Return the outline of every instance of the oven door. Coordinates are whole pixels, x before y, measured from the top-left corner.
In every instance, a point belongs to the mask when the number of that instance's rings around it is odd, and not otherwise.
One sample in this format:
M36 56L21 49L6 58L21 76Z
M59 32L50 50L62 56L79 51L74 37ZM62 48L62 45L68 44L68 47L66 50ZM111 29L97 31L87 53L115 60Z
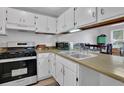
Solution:
M3 83L19 79L32 76L37 75L37 69L36 65L37 67L36 57L35 59L21 60L10 62L0 63L0 84Z

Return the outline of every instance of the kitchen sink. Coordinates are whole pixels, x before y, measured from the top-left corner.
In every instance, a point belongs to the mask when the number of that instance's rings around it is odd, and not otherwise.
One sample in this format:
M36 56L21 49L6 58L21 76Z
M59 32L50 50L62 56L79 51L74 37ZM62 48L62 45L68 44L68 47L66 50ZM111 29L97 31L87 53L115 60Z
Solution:
M97 55L89 53L87 54L83 54L82 52L74 51L64 51L60 52L60 53L71 57L77 60L81 60L89 58L96 57Z
M96 57L98 55L90 54L85 55L83 54L71 54L73 55L69 55L72 57L78 59L76 60L81 60L89 58Z

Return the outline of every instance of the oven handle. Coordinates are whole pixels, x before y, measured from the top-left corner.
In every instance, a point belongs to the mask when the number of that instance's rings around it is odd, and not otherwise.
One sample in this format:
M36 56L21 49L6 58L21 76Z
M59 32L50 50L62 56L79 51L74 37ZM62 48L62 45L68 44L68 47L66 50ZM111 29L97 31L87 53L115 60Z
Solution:
M31 56L33 57L26 57L16 58L6 59L0 60L0 63L5 63L18 61L23 61L27 60L36 59L38 57L34 56Z

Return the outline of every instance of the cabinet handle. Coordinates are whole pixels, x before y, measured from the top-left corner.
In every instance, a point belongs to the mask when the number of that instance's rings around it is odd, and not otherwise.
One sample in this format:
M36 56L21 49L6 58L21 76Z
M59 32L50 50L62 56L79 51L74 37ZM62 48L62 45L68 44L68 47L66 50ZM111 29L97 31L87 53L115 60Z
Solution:
M38 28L35 29L38 30Z
M1 25L0 30L2 30L2 26Z
M25 22L25 19L23 19L23 22Z
M61 71L63 74L63 69L61 67Z
M21 22L22 21L21 17L19 21Z
M65 70L63 68L63 74L65 77Z
M105 9L101 8L101 14L104 15L104 10Z
M76 79L77 83L78 81L78 76Z
M77 25L77 22L75 22L74 25Z
M93 18L96 17L96 12L93 12L92 15Z
M36 19L39 19L37 18L39 17L35 16Z

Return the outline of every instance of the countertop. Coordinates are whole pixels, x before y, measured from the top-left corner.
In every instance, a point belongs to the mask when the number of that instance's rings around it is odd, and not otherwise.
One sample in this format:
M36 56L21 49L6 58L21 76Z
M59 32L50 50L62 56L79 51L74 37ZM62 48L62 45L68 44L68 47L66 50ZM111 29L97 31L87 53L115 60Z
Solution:
M96 57L85 59L78 61L80 60L76 60L76 59L69 56L65 55L59 52L61 51L54 49L49 49L51 50L37 51L37 53L51 52L63 57L70 60L80 64L81 65L85 66L96 71L108 76L120 81L124 83L124 57L122 57L111 55L101 54L97 54L98 56Z

